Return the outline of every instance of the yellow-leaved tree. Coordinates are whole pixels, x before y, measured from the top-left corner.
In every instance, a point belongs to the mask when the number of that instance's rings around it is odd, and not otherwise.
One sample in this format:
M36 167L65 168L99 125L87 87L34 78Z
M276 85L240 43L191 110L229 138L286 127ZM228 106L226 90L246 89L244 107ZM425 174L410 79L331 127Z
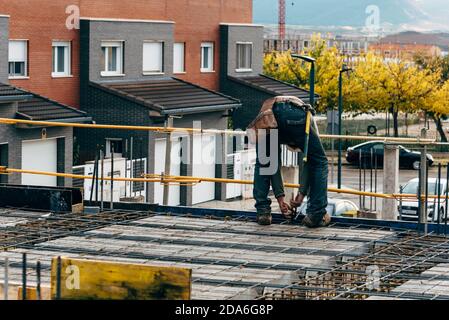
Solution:
M360 57L355 61L351 59L351 66L353 70L344 80L343 92L344 96L344 111L350 111L358 113L377 112L389 112L393 115L394 135L399 136L399 128L398 117L400 112L410 114L425 110L436 110L435 100L444 101L445 90L437 90L441 76L440 71L434 71L420 67L416 64L407 61L395 60L386 61L383 57L369 53ZM316 81L315 85L316 91L321 97L317 106L318 111L322 112L330 108L335 108L338 104L338 87L339 73L346 59L341 55L336 47L328 47L320 35L316 35L312 38L310 50L306 54L316 59ZM309 89L309 83L310 65L292 58L290 51L285 52L274 52L266 55L264 62L264 73L269 76L304 88ZM437 109L441 110L442 106Z
M423 101L422 102L422 106L423 110L427 112L433 119L436 125L437 130L440 135L442 142L449 142L443 128L442 121L442 117L449 115L449 79L447 81L439 85L433 91L432 89L432 94Z
M320 35L314 35L311 42L311 50L306 54L316 59L316 77L315 90L321 97L317 105L317 109L322 112L329 108L334 108L338 102L338 79L339 71L343 64L343 57L339 55L337 48L327 46L326 41L322 39ZM310 65L299 60L291 58L291 51L285 52L274 52L266 55L264 61L264 74L270 76L279 80L287 82L306 89L310 89L309 85Z

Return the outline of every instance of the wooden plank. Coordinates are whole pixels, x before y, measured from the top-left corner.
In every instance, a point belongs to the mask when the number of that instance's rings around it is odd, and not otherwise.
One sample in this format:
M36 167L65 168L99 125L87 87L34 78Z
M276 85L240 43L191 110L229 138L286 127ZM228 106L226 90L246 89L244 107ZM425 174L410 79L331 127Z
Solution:
M191 296L191 269L168 267L156 267L140 264L132 264L109 262L94 260L86 260L66 258L61 258L61 299L96 300L189 300ZM56 298L57 266L57 258L53 258L51 270L51 288L52 298Z
M51 290L49 285L47 286L41 286L41 296L40 300L51 300ZM27 287L26 292L27 292L26 296L26 300L38 300L37 295L37 288L35 287ZM23 300L22 297L22 293L23 289L21 285L17 286L17 300Z

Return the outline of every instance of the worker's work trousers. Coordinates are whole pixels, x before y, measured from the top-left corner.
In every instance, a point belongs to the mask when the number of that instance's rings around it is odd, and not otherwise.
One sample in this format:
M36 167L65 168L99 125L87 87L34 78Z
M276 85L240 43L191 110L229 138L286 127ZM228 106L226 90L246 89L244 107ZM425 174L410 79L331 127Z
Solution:
M318 223L326 213L326 208L328 204L327 194L328 178L328 161L320 139L315 130L312 127L310 131L307 159L308 181L308 200L306 213L312 218L313 222ZM304 150L305 140L305 135L306 112L302 109L291 105L288 103L276 103L273 109L278 125L278 134L279 144L286 144ZM271 202L268 196L271 182L276 197L284 190L278 185L283 183L281 178L279 180L281 167L281 158L279 155L278 160L279 164L277 173L273 175L259 175L260 165L259 161L256 162L254 194L258 214L271 213Z

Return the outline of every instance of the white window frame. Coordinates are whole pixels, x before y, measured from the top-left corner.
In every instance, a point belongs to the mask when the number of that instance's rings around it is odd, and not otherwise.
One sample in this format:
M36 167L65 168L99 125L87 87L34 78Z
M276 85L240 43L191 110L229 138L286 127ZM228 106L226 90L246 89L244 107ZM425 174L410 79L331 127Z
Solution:
M164 60L165 42L161 40L156 40L158 41L152 40L148 40L143 42L143 59L142 64L143 74L146 75L163 75L164 73ZM145 44L149 44L152 43L160 44L160 48L161 52L160 53L159 69L157 70L145 70L144 66L145 54Z
M105 141L106 142L105 145L106 146L105 150L106 152L105 157L107 158L111 158L112 152L111 147L111 143L116 142L121 142L122 144L122 149L124 146L124 140L120 138L106 138ZM120 158L123 156L123 153L120 153L116 151L118 150L114 150L114 157L115 159ZM124 151L123 148L122 151Z
M14 61L10 61L10 52L8 55L8 78L11 79L28 79L28 59L29 41L25 39L10 39L8 43L9 49L10 47L11 42L20 42L25 43L24 61L18 61L20 60ZM9 64L12 63L21 63L23 62L24 64L24 74L22 75L10 75L9 70Z
M186 49L186 43L184 42L175 42L173 46L173 73L176 74L185 74L186 72L186 61L185 57ZM177 57L175 56L176 50L176 46L178 45L182 45L182 55L180 65L183 67L178 69L175 68L176 64L176 59Z
M214 42L202 42L201 45L201 72L207 73L208 72L214 72L214 62L215 64L214 57ZM209 48L209 53L208 57L209 65L207 68L202 67L204 66L205 59L204 54L204 48Z
M124 67L123 69L124 61L124 41L116 40L103 40L105 41L101 41L101 49L103 52L103 48L107 48L105 50L104 58L105 70L101 70L101 76L106 77L120 76L124 76ZM109 57L108 52L109 48L113 48L111 47L115 47L120 49L117 52L117 66L116 64L117 70L115 71L111 71L107 70L109 64L108 57Z
M71 42L69 41L53 41L52 46L53 61L52 62L52 77L67 77L71 76ZM59 60L59 51L54 49L59 47L64 47L64 53L65 57L64 66L65 71L61 72L56 71L57 69L58 64Z
M236 62L236 72L251 72L253 71L252 67L253 59L252 55L253 51L253 43L251 42L237 42L236 45L236 57L237 55ZM239 58L240 58L238 50L239 45L250 46L250 64L249 68L239 68Z

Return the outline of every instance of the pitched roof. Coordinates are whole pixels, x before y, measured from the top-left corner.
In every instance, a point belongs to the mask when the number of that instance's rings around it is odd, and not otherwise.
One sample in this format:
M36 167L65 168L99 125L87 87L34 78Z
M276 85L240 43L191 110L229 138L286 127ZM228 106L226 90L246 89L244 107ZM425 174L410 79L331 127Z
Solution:
M161 80L154 80L123 82L108 82L98 83L90 82L93 86L110 93L142 105L166 115L171 114L181 114L196 113L232 109L240 107L240 101L222 94L176 78Z
M17 117L37 121L62 121L66 122L75 121L90 121L86 113L84 112L68 106L49 99L38 95L33 94L33 97L29 100L19 102L18 107Z
M228 76L231 80L239 83L253 88L275 96L280 96L285 95L298 97L306 103L310 103L310 95L309 91L279 80L263 75L257 75L259 76L236 77ZM317 95L314 96L318 99L320 97Z
M18 109L16 114L16 118L29 120L42 121L64 121L62 122L81 121L85 122L91 120L86 113L76 109L41 96L7 84L0 83L0 101L9 102L18 102Z
M6 84L0 83L0 101L7 102L9 102L21 100L30 98L31 96L29 93L22 90L20 90L12 86Z

